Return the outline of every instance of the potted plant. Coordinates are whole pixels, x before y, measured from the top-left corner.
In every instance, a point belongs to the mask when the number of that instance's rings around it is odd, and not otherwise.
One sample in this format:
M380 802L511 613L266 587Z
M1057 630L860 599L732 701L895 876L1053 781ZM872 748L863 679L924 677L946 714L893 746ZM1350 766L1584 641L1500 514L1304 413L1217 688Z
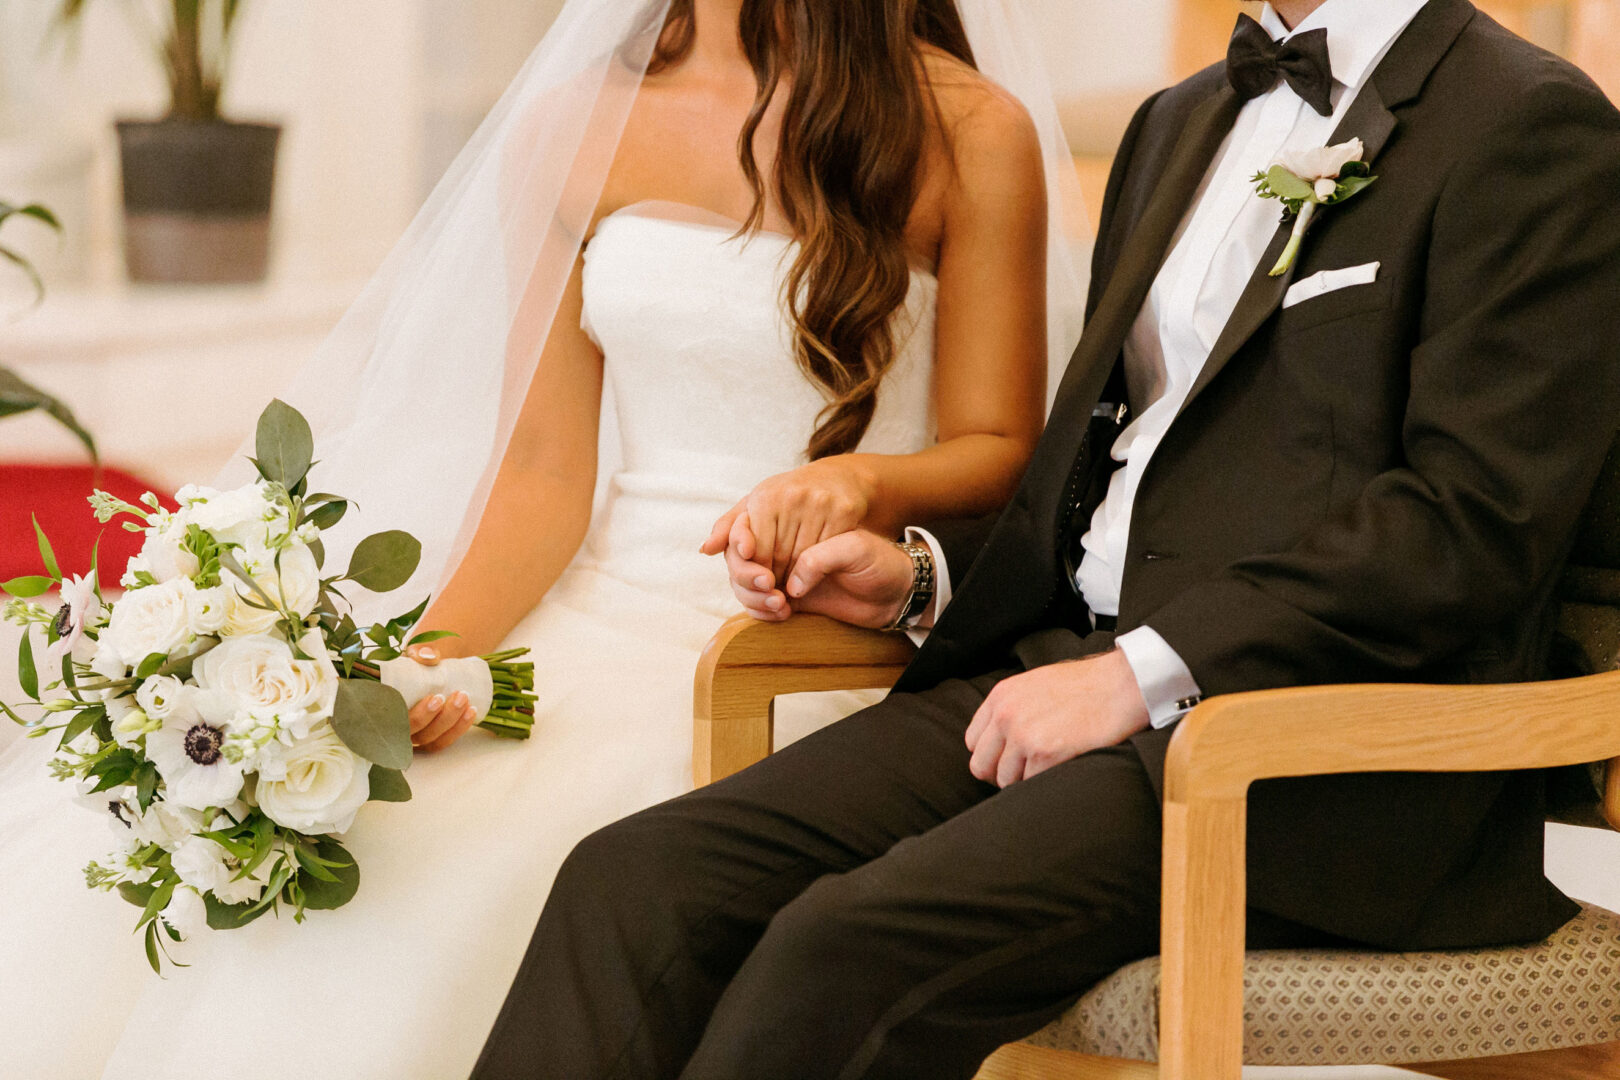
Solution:
M72 432L85 446L94 459L96 452L94 440L69 409L58 399L25 381L7 368L0 367L0 419L31 411L43 411ZM43 223L60 232L60 224L49 210L36 204L15 206L0 200L0 227L14 217L28 217ZM43 282L28 258L0 243L0 260L11 264L30 278L37 298L43 295Z
M251 282L263 280L267 266L274 173L280 134L280 125L232 122L223 118L220 109L244 0L162 0L163 16L152 46L166 74L170 95L169 113L160 120L120 120L117 124L122 166L126 262L131 279L144 282ZM92 0L59 0L58 23L69 28L80 20ZM127 6L144 0L120 0Z

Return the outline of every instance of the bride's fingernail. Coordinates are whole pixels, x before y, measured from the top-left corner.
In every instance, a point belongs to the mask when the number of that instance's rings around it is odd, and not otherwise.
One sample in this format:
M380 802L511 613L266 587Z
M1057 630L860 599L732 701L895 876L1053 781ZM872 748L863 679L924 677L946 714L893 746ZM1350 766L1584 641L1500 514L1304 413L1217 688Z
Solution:
M756 589L763 591L769 587L769 579L764 575L759 575L753 580L753 584Z
M766 600L766 606L772 610L776 610L781 608L783 602L780 596L773 595Z
M420 658L426 660L434 660L438 659L438 655L435 649L428 647L422 647L417 651Z
M476 719L476 710L469 707L464 713L462 719L466 722L470 723Z
M428 700L427 706L430 711L437 711L443 708L445 701L444 695L436 694Z

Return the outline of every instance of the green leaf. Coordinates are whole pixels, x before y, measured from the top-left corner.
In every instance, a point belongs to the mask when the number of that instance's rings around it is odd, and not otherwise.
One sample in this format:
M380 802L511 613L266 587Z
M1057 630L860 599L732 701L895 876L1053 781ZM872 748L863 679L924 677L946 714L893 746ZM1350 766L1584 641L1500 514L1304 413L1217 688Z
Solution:
M45 569L52 579L60 581L62 576L51 544L37 520L37 515L31 515L38 546Z
M311 465L313 456L313 436L308 423L298 411L276 398L262 413L258 423L255 444L256 462L262 477L290 489L302 480Z
M257 907L250 903L232 905L224 903L210 894L203 897L207 914L207 925L213 930L228 930L240 928L262 916L269 910L269 906Z
M19 643L18 677L21 688L30 699L39 700L39 685L31 641L31 634L25 629Z
M374 592L383 593L402 587L414 572L420 560L421 543L409 533L398 530L390 530L369 536L357 544L345 577Z
M411 646L426 643L446 638L459 636L456 632L444 630L424 631L412 637L406 645Z
M96 706L82 710L75 714L64 727L58 746L64 746L85 732L91 730L100 719L107 714L104 706Z
M86 448L93 460L97 460L97 451L94 439L65 404L57 398L24 380L8 369L0 367L0 418L24 412L39 410L50 416L74 435Z
M1266 174L1266 183L1281 199L1307 199L1312 197L1314 190L1312 185L1279 165L1271 168Z
M137 798L140 809L143 813L148 810L153 799L159 776L157 769L151 762L143 762L136 771L135 778L137 789Z
M116 888L121 897L134 906L144 909L152 895L156 890L156 886L149 884L137 884L129 882L118 883Z
M136 678L145 679L157 673L170 658L164 653L152 653L143 659L135 671Z
M325 560L325 551L324 544L321 539L316 538L307 545L316 562L317 570L323 569Z
M145 940L145 952L150 966L155 973L161 975L162 971L158 950L157 933L157 927L155 921L146 923Z
M351 751L378 765L401 770L408 768L412 761L408 709L402 696L394 689L375 682L351 679L340 679L332 723L334 731Z
M360 870L351 855L337 842L328 838L323 838L316 841L316 853L331 871L334 881L326 882L307 874L301 875L300 881L305 893L304 907L315 910L330 910L343 906L354 897L360 885Z
M412 793L406 777L401 771L373 765L369 775L371 801L398 802L406 802L412 798Z
M56 583L52 578L41 576L21 576L0 584L0 589L12 596L21 599L31 599L44 594Z
M1347 200L1374 182L1378 178L1371 176L1363 177L1349 177L1340 179L1335 193L1329 203L1338 203Z
M345 515L349 507L348 501L342 500L335 500L322 505L309 514L306 520L323 531L336 525Z

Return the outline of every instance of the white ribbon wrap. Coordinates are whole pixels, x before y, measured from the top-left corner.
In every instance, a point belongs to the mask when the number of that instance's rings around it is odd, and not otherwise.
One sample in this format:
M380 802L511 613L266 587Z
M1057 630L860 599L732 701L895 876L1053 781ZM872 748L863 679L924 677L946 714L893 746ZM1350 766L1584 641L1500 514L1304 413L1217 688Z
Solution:
M382 683L399 691L409 707L435 694L443 694L447 699L457 691L465 693L479 720L486 718L493 702L494 686L488 663L478 657L443 659L435 666L427 666L406 657L377 663Z

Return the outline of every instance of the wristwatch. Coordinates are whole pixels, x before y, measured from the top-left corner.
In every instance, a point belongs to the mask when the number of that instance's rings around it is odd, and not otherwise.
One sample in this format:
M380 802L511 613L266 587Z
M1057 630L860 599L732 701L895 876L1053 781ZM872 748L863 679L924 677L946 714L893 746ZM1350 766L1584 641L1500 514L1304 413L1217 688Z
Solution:
M913 574L909 593L901 605L895 620L883 629L892 631L904 628L910 621L926 611L935 594L935 567L932 553L926 545L908 541L900 541L895 544L912 560Z

